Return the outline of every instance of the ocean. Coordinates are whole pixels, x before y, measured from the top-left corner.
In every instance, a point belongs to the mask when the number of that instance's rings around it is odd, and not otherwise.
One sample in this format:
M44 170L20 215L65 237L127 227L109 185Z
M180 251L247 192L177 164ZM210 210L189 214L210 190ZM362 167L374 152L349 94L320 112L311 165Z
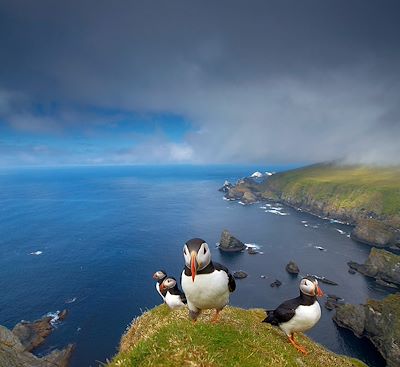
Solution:
M352 227L315 217L291 208L258 204L247 206L224 200L218 189L226 179L233 182L256 171L280 171L288 167L232 166L137 166L133 167L85 167L0 169L0 324L11 328L21 320L35 320L48 313L68 308L68 318L60 324L37 353L42 354L70 343L77 344L70 367L97 366L116 353L121 335L133 318L162 302L155 290L152 274L160 268L179 278L183 266L182 248L185 241L194 237L201 237L209 243L214 260L223 263L232 271L243 270L250 274L247 278L237 281L237 289L230 299L233 306L273 308L286 299L297 296L299 279L293 278L284 269L289 260L296 260L302 274L316 274L337 281L338 286L320 284L325 293L334 293L353 303L363 303L368 298L380 299L389 294L389 290L358 274L348 274L346 261L364 262L371 248L348 238ZM324 308L322 299L322 319L307 335L335 352L359 358L371 366L385 366L384 361L367 340L357 338L350 332L336 327L331 318L333 313ZM244 242L257 245L262 253L257 255L220 253L216 245L224 228ZM284 283L278 289L269 286L276 278Z

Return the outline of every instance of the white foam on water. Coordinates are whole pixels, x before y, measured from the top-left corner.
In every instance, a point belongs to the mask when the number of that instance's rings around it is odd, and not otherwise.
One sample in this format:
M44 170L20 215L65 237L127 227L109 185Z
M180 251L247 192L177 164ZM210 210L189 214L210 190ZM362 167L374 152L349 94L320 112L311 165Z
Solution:
M288 213L282 212L278 210L274 209L269 209L264 211L266 212L278 215L285 216L290 214Z
M306 224L308 222L306 220L302 220L301 223Z
M35 252L31 252L30 255L38 256L44 253L41 251L37 251Z
M60 311L55 311L57 312L50 312L45 315L47 317L51 317L50 324L54 327L56 326L59 321L59 317Z
M339 232L339 233L343 235L344 234L346 234L346 232L340 229L335 228L335 230Z
M308 224L304 224L305 228L306 227L310 226Z
M345 222L334 219L330 219L330 222L333 223L346 224Z
M250 248L257 249L257 250L261 248L260 245L258 245L254 243L245 243L246 249Z
M327 251L324 247L320 246L314 246L314 248L319 250L322 251Z
M241 205L247 205L241 201L237 202Z
M72 297L74 298L68 299L64 302L67 304L74 303L77 299L77 297Z

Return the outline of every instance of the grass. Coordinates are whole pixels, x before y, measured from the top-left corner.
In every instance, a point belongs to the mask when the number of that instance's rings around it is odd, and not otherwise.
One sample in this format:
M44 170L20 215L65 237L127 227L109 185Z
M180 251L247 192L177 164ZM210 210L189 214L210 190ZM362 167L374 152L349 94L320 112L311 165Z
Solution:
M145 313L133 323L121 340L120 351L108 366L113 367L150 366L163 366L167 367L188 366L210 367L225 366L276 366L295 367L366 366L360 361L334 354L303 335L297 337L298 341L307 348L309 352L308 356L303 356L288 343L287 339L279 329L261 322L265 316L264 310L246 310L227 306L222 313L220 322L216 325L210 322L211 314L206 311L195 325L188 319L187 310L171 311L163 305Z
M334 211L347 210L366 213L372 212L395 223L400 223L400 167L394 167L339 166L331 164L320 164L280 173L273 176L258 188L267 197L287 199L292 201L303 202L318 201L330 210Z

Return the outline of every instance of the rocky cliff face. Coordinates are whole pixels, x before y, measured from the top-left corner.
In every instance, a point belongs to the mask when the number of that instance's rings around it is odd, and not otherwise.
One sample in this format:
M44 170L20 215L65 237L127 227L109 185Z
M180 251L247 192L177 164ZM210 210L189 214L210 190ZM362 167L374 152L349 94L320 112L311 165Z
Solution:
M384 285L400 288L400 256L381 249L372 248L368 258L364 264L360 264L353 262L348 263L349 267L357 271L366 276L374 278L380 283Z
M53 329L51 323L52 317L45 317L34 322L22 322L16 325L12 331L0 325L0 367L67 367L74 348L72 343L62 350L54 350L49 354L40 358L30 352L41 345Z
M389 367L395 367L400 366L400 293L388 296L382 301L369 300L365 305L357 305L347 304L340 306L336 309L336 313L333 319L340 327L351 329L357 337L367 337L377 348L382 355L386 360Z

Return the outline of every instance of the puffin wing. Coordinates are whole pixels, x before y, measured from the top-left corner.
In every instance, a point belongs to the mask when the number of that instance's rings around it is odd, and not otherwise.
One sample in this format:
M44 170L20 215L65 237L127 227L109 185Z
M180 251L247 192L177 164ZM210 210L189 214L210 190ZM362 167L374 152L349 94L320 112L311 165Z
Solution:
M284 302L275 309L276 310L271 311L267 311L267 318L263 321L270 323L274 325L277 325L288 321L292 319L295 314L297 306L298 306L297 299L298 298L296 298Z
M184 292L182 290L180 293L180 297L183 303L186 304L187 304L187 300Z
M231 293L235 291L236 287L236 283L234 278L230 272L229 272L228 268L221 264L213 262L214 267L216 270L223 271L228 274L228 288Z

